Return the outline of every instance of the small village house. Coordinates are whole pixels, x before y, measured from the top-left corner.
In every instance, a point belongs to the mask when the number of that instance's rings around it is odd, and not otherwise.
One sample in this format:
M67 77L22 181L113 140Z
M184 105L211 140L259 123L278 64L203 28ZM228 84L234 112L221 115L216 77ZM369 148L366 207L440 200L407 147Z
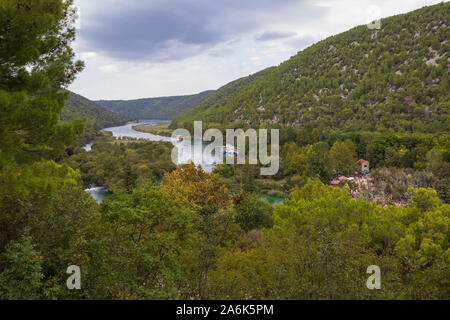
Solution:
M358 162L361 166L361 172L362 174L366 174L369 173L370 169L370 166L369 161L363 159L359 159L361 160L358 160Z

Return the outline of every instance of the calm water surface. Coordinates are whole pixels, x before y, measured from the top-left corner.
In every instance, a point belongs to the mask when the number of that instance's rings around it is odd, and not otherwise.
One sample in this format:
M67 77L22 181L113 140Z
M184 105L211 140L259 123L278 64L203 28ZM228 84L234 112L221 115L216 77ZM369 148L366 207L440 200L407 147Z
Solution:
M169 142L175 146L179 146L183 143L178 142L170 137L155 135L150 133L140 132L133 129L134 126L149 126L164 122L168 122L163 120L143 120L138 122L129 124L123 126L108 128L104 129L104 130L112 133L115 138L120 138L129 137L134 139L154 141ZM191 140L191 146L192 152L187 152L187 150L179 149L178 156L178 160L177 164L182 164L187 163L190 161L197 165L201 165L206 172L212 172L216 167L218 162L222 161L222 155L213 156L209 155L202 159L203 150L209 144L205 143L202 144L202 148L200 151L193 147L193 143Z
M133 139L164 142L172 143L175 147L181 145L181 143L170 137L161 136L143 132L137 131L132 128L135 126L149 126L168 121L162 120L143 120L117 127L105 128L104 130L112 133L113 137L118 138L124 138L128 137ZM193 142L191 142L191 146L192 152L186 152L186 150L178 149L178 164L189 163L187 162L192 161L197 165L201 165L206 172L212 172L217 165L216 162L220 162L222 159L222 155L214 156L208 156L202 159L203 151L207 144L203 143L201 151L193 147ZM108 190L103 187L93 186L85 190L88 193L99 203L102 203L104 197L109 194ZM87 151L91 151L92 144L88 144L83 148Z

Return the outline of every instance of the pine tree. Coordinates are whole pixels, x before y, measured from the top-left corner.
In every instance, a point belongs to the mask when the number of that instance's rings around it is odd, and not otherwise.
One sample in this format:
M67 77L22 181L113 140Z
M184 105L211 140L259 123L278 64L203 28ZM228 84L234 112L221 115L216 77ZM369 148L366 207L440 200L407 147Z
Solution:
M28 229L19 240L10 242L6 249L4 255L6 259L6 267L0 275L0 299L13 300L34 300L43 298L44 279L44 275L42 271L42 259L44 258L35 248Z
M75 30L72 25L76 16L71 0L2 0L0 4L0 111L0 169L9 162L28 163L45 159L54 159L60 155L63 150L75 140L77 134L81 133L85 125L81 122L59 125L59 117L68 93L61 90L73 81L77 73L83 69L83 62L73 60L75 55L69 44L75 39Z

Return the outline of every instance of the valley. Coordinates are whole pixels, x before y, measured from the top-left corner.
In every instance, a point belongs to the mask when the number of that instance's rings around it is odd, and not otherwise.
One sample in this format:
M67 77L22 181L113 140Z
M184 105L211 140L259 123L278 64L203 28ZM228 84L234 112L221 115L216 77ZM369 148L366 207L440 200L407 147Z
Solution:
M114 41L109 43L108 28L88 29L116 17L106 15L107 9L89 5L105 13L79 30L70 26L76 19L72 1L44 0L23 5L10 0L0 5L0 162L0 300L393 300L449 300L450 260L450 168L449 33L450 1L436 4L382 19L379 30L360 25L312 44L280 64L237 79L216 89L194 94L126 100L91 100L67 89L79 73L85 72L77 84L89 93L111 86L108 93L134 96L140 86L137 75L132 89L118 86L116 80L125 85L131 72L163 72L163 76L151 78L156 89L189 72L188 82L208 75L200 73L204 66L193 58L213 63L213 71L224 72L234 44L242 49L232 67L244 72L246 64L257 63L259 57L244 55L264 47L263 42L288 43L295 33L261 29L250 38L226 39L233 26L220 34L211 33L199 16L175 15L191 7L185 4L174 10L160 10L153 16L144 10L146 2L140 2L138 13L126 14L136 3L118 8L126 21L114 33ZM175 27L149 32L132 28L141 15L156 25L168 21ZM67 266L80 267L82 287L72 291L67 285ZM368 271L374 266L381 270L382 279L380 287L367 285ZM71 46L76 34L82 37L76 48L87 46L90 50L77 54ZM134 31L119 43L120 31ZM265 12L268 19L277 9L272 6ZM93 43L87 40L96 32L101 33ZM191 83L172 92L185 92ZM201 31L191 31L199 23ZM85 56L86 64L76 59Z

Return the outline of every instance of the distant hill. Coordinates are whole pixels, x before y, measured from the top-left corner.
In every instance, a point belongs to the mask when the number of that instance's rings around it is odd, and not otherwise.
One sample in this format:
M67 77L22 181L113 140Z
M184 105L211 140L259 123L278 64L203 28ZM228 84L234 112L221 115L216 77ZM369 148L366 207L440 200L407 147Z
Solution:
M133 120L144 119L151 119L170 120L179 114L187 110L193 106L199 103L214 91L206 91L201 93L193 95L168 97L152 98L132 100L104 100L96 101L98 104L111 111L115 112Z
M90 136L94 135L96 131L100 130L106 127L117 126L125 123L129 120L125 117L107 110L99 105L80 95L70 92L66 105L63 109L60 116L61 121L69 122L78 119L88 118L85 132L85 136Z
M412 12L383 19L380 30L371 30L364 25L321 41L300 52L284 63L255 75L225 86L196 106L175 118L173 126L198 120L225 126L272 124L303 126L307 124L325 128L335 128L353 130L386 130L433 133L450 130L450 111L448 78L449 74L449 33L450 1L417 10Z

